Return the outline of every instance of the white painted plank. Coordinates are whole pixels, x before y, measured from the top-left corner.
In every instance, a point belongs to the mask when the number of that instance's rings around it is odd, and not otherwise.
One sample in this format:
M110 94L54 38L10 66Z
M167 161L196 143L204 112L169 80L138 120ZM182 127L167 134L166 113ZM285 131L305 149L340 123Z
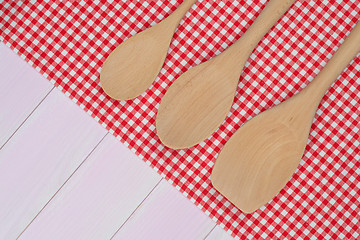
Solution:
M235 239L223 229L219 226L217 225L206 238L205 240L233 240Z
M161 177L109 133L79 169L75 173L24 232L19 239L75 239L79 240L102 239L109 239L126 220L136 208L145 198L161 179Z
M129 239L134 240L152 239L163 240L173 239L186 240L196 239L194 240L204 239L206 235L210 232L215 225L215 223L177 190L163 179L161 182L137 210L123 226L119 230L113 238L117 240L125 240Z
M41 74L36 71L15 53L8 48L4 43L0 42L0 149L19 126L20 126L33 110L53 87L51 83L42 77Z
M97 122L84 112L74 103L58 90L54 89L37 108L19 129L16 133L4 146L0 152L0 239L15 239L23 230L80 164L106 134L106 130L99 126Z

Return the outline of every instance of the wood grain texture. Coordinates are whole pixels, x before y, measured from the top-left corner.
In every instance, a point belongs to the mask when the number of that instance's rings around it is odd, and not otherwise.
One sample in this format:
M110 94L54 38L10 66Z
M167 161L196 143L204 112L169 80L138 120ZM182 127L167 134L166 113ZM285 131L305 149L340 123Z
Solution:
M15 239L38 213L98 143L106 135L106 130L102 128L88 115L82 111L60 91L54 89L31 115L16 133L5 145L0 152L0 239Z
M121 143L111 135L107 135L104 139L84 163L72 177L63 187L40 214L18 239L109 239L126 220L162 178L157 174Z
M135 213L122 227L113 238L114 240L127 239L137 240L147 239L168 240L166 239L180 240L185 239L189 240L194 239L194 240L203 239L211 230L216 224L194 205L172 186L167 182L164 179L158 186L140 206Z
M103 89L110 97L119 100L126 100L134 98L141 94L152 84L159 72L164 62L171 41L174 33L181 19L188 10L197 0L184 0L184 2L168 17L152 27L145 30L131 37L121 44L108 56L103 65L100 76L100 82Z
M53 87L53 86L15 53L10 50L4 43L0 42L0 86L1 84L0 93L0 149L4 144L29 115L32 111L50 91Z
M217 225L210 233L205 239L206 240L232 240L235 238L233 238L223 229L219 226Z
M161 178L148 167L111 135L104 136L107 132L61 93L54 89L36 109L0 151L0 239L14 239L26 228L19 239L107 239L116 232L152 188ZM160 203L150 205L153 213L144 215L146 221L151 221L154 216L158 217L158 213L163 207L163 202L181 203L176 206L176 210L185 212L190 220L195 215L196 226L201 225L205 218L214 226L210 219L170 185L161 192L163 197L159 198ZM183 214L181 218L172 222L174 225L179 220L189 235L194 230L195 236L199 236L199 230L192 227L193 221L188 221L186 226ZM4 111L22 111L22 105L4 104ZM8 69L16 70L24 62L15 55L14 61L10 64ZM173 234L163 226L167 235L176 235L179 230L172 225ZM19 79L18 87L28 80L25 76ZM207 235L212 228L206 227L201 236ZM30 67L28 76L32 76L36 71ZM40 85L34 84L34 91ZM10 118L6 118L4 122L6 125Z
M214 187L245 213L250 213L256 210L272 199L286 184L296 169L304 152L315 113L323 96L331 85L360 50L360 24L357 25L324 68L317 76L304 90L278 105L258 115L243 125L230 139L221 151L212 171L211 180Z
M226 51L206 62L189 70L180 76L170 87L162 99L160 105L156 121L157 133L162 143L169 147L177 149L187 148L199 143L209 137L221 124L225 119L230 110L237 87L240 75L245 64L250 55L259 42L271 28L283 15L296 0L270 0L255 21L243 35L231 46Z

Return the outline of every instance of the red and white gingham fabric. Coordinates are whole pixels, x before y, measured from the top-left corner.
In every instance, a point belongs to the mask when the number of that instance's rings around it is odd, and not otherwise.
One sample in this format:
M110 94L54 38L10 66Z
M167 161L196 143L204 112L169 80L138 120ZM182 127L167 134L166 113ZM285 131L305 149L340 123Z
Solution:
M360 94L360 59L359 55L331 88L322 101L316 115L304 156L295 174L283 190L268 204L252 214L243 214L213 188L210 182L210 176L217 154L229 138L244 122L260 112L288 98L306 86L321 69L360 18L360 0L327 1L313 0L298 0L263 39L251 56L240 79L238 89L233 106L226 120L210 138L195 147L184 150L172 150L161 144L156 134L155 119L161 98L174 80L187 69L220 53L242 35L265 5L267 0L247 0L221 1L199 0L186 15L175 34L164 65L154 84L138 98L128 101L115 101L106 96L99 85L99 75L102 64L111 51L128 37L158 22L176 9L182 0L140 1L121 0L73 1L48 0L44 1L17 1L5 0L0 3L0 31L2 40L145 161L155 169L216 222L235 236L242 238L269 239L337 239L358 239L360 235L360 152L359 148Z

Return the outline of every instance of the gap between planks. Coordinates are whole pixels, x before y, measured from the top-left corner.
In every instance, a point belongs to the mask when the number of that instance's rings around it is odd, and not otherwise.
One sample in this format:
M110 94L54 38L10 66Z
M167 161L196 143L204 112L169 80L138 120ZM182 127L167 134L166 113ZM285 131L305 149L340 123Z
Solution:
M4 143L0 148L0 152L2 149L10 140L17 132L23 125L28 119L35 111L48 96L52 91L55 87L55 85L44 97L35 107L30 113L24 120L15 130L10 136Z
M148 198L152 193L159 185L161 181L163 181L164 178L161 178L159 181L154 187L146 196L141 202L135 209L127 219L126 219L124 223L120 225L120 226L116 231L111 237L110 239L112 240L114 237L121 229L129 220L135 213L139 208Z
M89 153L76 169L71 174L60 187L55 193L47 202L36 215L29 223L21 232L18 236L17 239L22 235L40 214L43 211L59 192L66 184L69 180L78 170L84 163L94 151L104 139L109 133L108 133L103 136L103 137Z

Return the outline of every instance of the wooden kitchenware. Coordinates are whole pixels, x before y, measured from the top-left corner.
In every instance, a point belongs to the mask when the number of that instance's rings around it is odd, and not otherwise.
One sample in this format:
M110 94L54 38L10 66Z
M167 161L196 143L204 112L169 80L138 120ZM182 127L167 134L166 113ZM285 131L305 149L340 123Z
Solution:
M163 98L160 105L156 121L157 133L162 143L169 147L176 149L187 148L199 143L211 135L223 122L231 107L238 84L240 75L245 64L250 55L259 42L264 36L296 0L270 0L255 21L236 43L229 47L226 51L208 61L190 69L179 77L170 87Z
M273 198L283 188L295 171L303 155L315 113L324 94L345 68L360 50L360 22L358 24L323 69L311 83L299 93L278 105L267 110L248 121L235 133L225 145L218 157L212 172L211 179L213 186L237 207L246 213L255 211Z
M170 15L159 23L131 37L121 44L108 56L103 65L100 75L100 82L101 86L107 95L117 100L128 100L136 97L141 94L152 84L159 72L163 64L168 51L169 46L174 33L181 19L189 9L197 0L184 0L182 4Z

